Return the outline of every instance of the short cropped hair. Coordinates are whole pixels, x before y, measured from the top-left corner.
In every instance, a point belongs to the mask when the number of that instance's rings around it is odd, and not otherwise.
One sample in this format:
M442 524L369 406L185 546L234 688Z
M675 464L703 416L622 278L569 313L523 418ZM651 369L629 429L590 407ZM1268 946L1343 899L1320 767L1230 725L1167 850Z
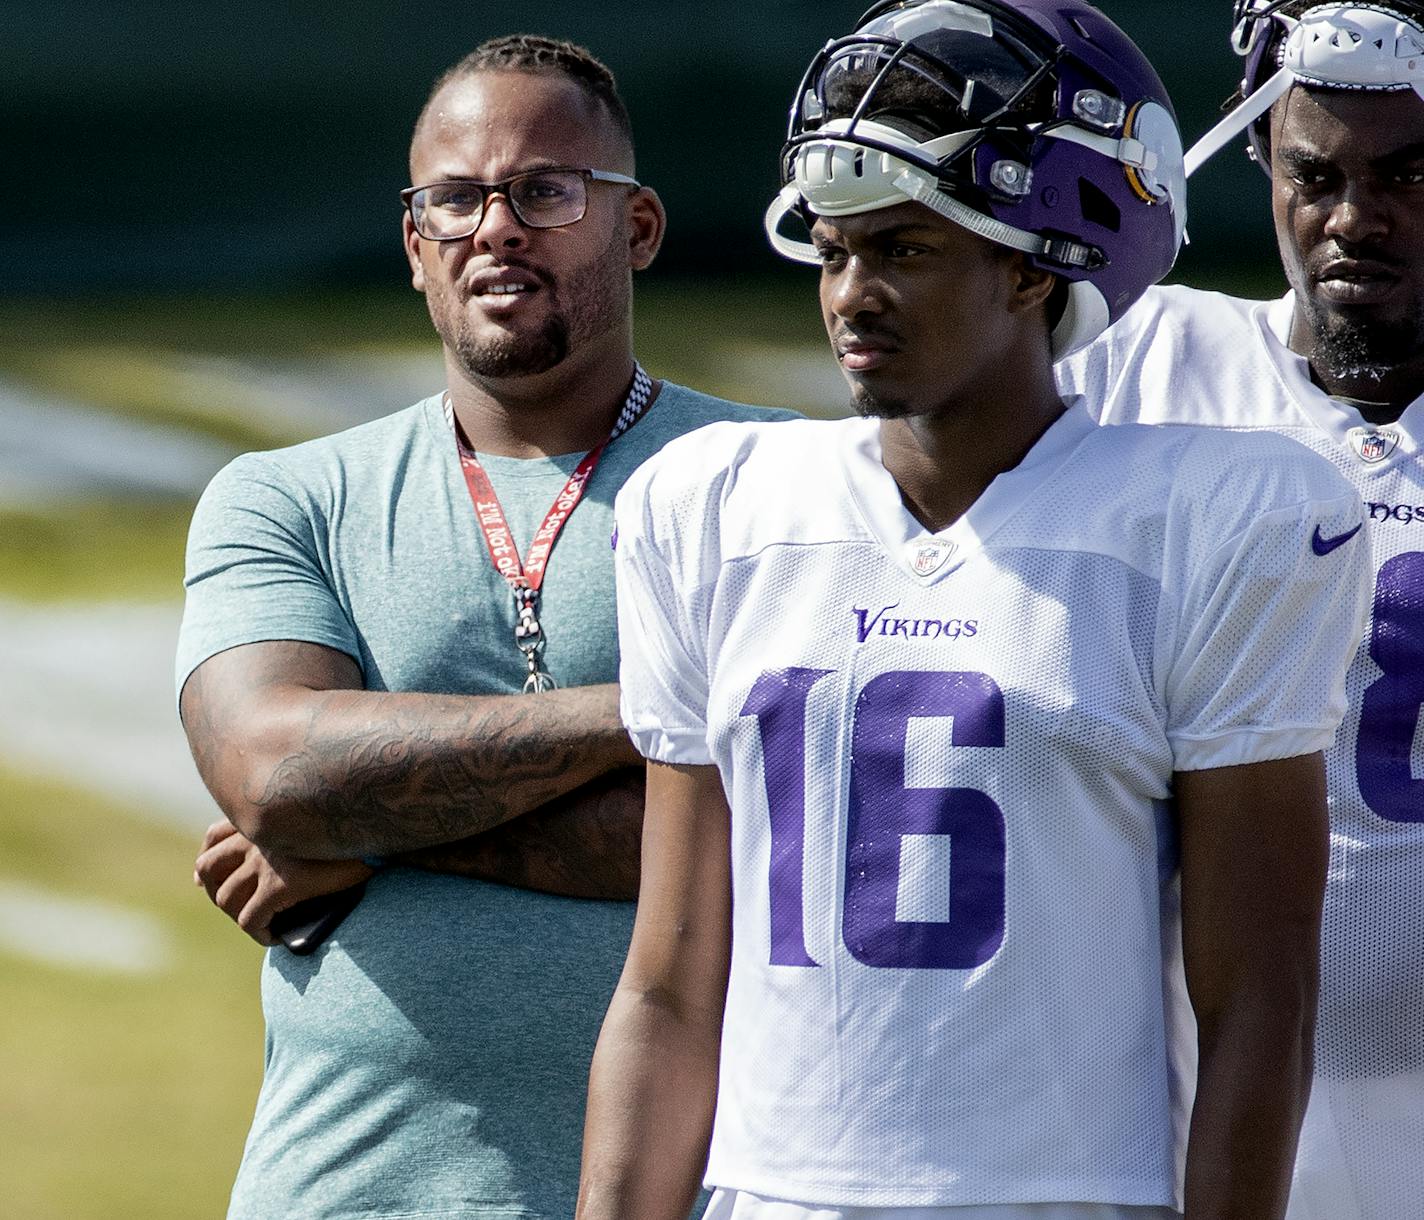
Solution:
M509 70L562 75L573 82L593 101L599 104L631 147L633 140L632 125L627 109L618 91L612 70L585 48L569 41L528 34L518 34L488 39L447 70L435 81L415 126L419 130L434 99L448 84L484 71Z

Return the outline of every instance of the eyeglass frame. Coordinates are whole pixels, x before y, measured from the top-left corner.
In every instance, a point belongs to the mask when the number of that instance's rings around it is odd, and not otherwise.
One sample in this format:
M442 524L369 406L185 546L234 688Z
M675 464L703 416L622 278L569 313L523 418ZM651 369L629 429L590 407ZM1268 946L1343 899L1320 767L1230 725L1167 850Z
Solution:
M587 190L584 211L578 217L557 225L542 226L529 224L514 206L509 191L510 186L519 179L540 174L577 173L587 180L625 185L636 190L642 188L642 184L632 177L614 172L574 166L548 166L523 170L500 181L487 183L471 179L445 179L418 186L410 186L400 191L400 199L418 236L425 240L442 242L464 240L477 232L485 217L490 199L495 194L503 195L516 219L522 227L533 229L553 229L579 223L587 215ZM478 188L483 193L479 216L470 232L457 236L427 237L417 224L413 204L414 196L421 191L445 185L458 185Z

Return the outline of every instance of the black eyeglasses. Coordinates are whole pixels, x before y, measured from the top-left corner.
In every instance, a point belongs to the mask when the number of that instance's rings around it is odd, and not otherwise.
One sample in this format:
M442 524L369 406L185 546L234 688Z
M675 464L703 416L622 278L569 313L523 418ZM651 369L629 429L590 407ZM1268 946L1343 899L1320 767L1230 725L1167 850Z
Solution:
M600 170L559 167L524 172L494 184L465 180L448 181L402 190L401 198L419 235L429 240L448 241L472 236L480 223L490 194L503 194L520 222L529 228L550 228L576 223L586 214L589 181L608 182L639 189L640 183L626 175Z

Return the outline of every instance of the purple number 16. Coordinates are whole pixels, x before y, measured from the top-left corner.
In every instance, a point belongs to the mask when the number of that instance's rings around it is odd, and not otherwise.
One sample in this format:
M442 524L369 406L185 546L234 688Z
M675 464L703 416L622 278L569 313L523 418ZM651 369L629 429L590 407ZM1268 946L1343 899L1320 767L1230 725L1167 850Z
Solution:
M995 802L978 789L908 787L905 782L906 737L911 719L951 717L950 746L1003 747L1006 714L1001 690L984 673L894 671L873 677L860 692L853 720L842 936L852 956L872 967L967 969L984 964L995 954L1003 938L1005 835L1003 814ZM803 902L807 704L813 686L832 671L793 667L762 674L740 713L758 718L771 830L771 853L769 874L771 965L816 967L805 946ZM948 903L943 921L905 921L897 918L901 849L907 835L945 837L949 840Z

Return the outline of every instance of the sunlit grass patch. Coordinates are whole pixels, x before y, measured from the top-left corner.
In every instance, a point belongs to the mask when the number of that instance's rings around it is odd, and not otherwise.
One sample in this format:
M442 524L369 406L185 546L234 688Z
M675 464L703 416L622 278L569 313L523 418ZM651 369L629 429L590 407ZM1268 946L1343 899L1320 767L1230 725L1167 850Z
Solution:
M260 1079L262 1038L258 998L259 949L216 912L190 880L194 838L155 825L87 793L0 767L0 881L21 881L61 897L107 901L160 922L171 950L169 965L155 973L109 973L49 965L29 953L0 955L0 1142L6 1164L3 1213L18 1220L105 1220L119 1215L174 1220L222 1215ZM33 954L42 953L47 929L40 923L33 928Z
M181 595L184 545L193 505L181 500L80 501L26 510L0 510L0 595L35 602L78 600L173 600Z
M230 355L284 355L307 354L362 345L424 340L432 334L422 297L395 283L388 288L351 292L303 293L278 296L234 295L215 297L174 295L0 300L0 349L104 344L175 351L207 351Z
M180 428L202 434L239 452L276 447L307 438L297 421L283 421L280 403L270 401L271 395L244 383L239 371L177 359L172 354L148 347L80 344L35 346L21 349L0 347L0 373L29 387L64 400L97 407L140 422Z
M145 422L184 427L243 450L279 446L310 435L300 411L285 413L278 392L243 372L257 366L355 356L358 360L438 351L438 341L419 295L399 284L385 291L269 298L0 302L0 375L52 395L101 407ZM813 272L745 281L662 278L655 273L637 277L634 309L637 353L652 372L709 392L785 406L785 376L756 377L756 364L738 356L747 344L764 353L826 352ZM391 411L409 404L392 401Z

